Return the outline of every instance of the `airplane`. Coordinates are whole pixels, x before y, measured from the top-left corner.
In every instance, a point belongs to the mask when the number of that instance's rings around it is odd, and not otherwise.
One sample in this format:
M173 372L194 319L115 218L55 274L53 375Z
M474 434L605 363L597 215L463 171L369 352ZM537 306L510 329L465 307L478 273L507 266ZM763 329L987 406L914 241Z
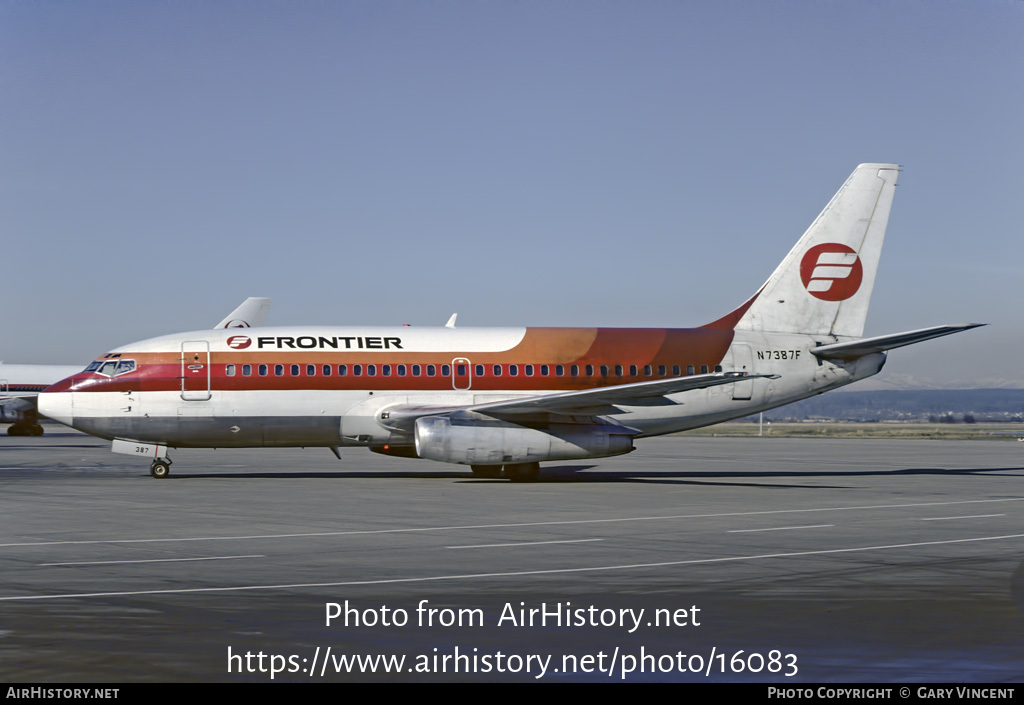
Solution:
M39 436L44 434L43 426L39 422L36 400L37 394L50 385L82 370L81 365L54 365L4 364L0 363L0 423L9 423L7 434L13 436Z
M39 413L37 407L37 396L42 390L59 381L81 371L81 365L54 365L8 364L0 363L0 423L11 423L6 432L12 436L43 436L44 430L39 421ZM216 325L214 329L243 328L262 325L265 321L272 299L251 296Z
M460 328L453 317L445 327L274 327L252 333L202 331L163 336L117 348L39 395L41 413L75 428L112 441L112 451L151 457L151 476L164 479L170 472L170 447L328 447L340 459L339 447L358 446L389 455L468 465L475 476L523 482L537 479L541 462L609 457L631 452L637 439L705 426L774 408L869 377L882 369L888 350L973 328L980 324L946 325L863 339L862 335L900 166L894 164L860 164L761 288L737 309L703 326L689 329L613 328Z

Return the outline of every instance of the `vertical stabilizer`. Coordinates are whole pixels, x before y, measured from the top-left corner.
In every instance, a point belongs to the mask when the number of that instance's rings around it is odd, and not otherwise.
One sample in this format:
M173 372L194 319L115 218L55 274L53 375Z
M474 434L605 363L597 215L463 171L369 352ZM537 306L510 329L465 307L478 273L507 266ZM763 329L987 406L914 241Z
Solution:
M741 308L710 325L718 328L731 323L738 330L860 337L862 334L898 176L898 165L869 163L858 166L756 295Z

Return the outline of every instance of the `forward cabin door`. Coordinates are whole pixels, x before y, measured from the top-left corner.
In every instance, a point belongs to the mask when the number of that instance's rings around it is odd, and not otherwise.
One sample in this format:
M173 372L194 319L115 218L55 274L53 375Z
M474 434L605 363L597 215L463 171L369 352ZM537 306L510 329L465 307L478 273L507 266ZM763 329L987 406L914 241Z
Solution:
M181 349L181 396L184 401L204 401L211 399L211 375L209 341L183 341Z

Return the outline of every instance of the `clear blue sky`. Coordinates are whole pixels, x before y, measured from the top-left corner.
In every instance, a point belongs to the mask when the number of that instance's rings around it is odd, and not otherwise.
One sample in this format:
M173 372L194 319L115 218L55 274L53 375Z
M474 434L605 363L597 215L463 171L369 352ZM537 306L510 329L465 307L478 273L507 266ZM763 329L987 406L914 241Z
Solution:
M983 321L991 327L895 352L885 373L978 384L993 378L1022 384L1024 241L1021 231L1024 177L1024 2L537 2L135 2L0 2L0 214L3 236L5 300L0 355L7 362L83 363L109 348L153 335L211 326L248 295L272 296L271 324L441 324L456 310L461 325L696 326L728 311L755 291L858 162L891 161L904 164L866 333L872 335L949 322Z

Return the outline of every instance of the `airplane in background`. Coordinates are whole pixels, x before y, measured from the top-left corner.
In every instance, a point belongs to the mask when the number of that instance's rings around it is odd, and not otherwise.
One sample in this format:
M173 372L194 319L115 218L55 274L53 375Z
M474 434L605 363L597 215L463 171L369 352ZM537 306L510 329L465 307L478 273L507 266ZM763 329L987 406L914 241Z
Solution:
M899 171L895 164L860 164L765 283L750 299L728 314L701 327L688 329L592 328L457 328L453 320L443 328L337 326L266 328L256 333L201 331L158 337L118 348L40 394L39 407L46 416L112 442L112 451L150 456L152 477L166 478L170 468L169 447L324 446L340 457L341 446L359 446L390 455L469 465L476 476L528 481L538 477L540 462L608 457L631 452L637 439L705 426L780 406L863 379L881 370L888 350L969 329L981 324L947 325L869 338L862 334Z
M56 365L0 364L0 423L10 423L6 433L13 436L43 435L44 430L39 421L37 394L52 384L81 371L81 366ZM262 325L266 319L272 300L268 298L251 297L246 300L217 325L214 329L243 328Z
M260 297L249 297L215 326L213 330L235 328L261 327L265 322L272 302L272 298Z
M81 371L81 365L53 365L7 364L0 363L0 423L9 423L7 434L13 436L43 435L44 430L39 421L36 401L38 393L55 382Z

